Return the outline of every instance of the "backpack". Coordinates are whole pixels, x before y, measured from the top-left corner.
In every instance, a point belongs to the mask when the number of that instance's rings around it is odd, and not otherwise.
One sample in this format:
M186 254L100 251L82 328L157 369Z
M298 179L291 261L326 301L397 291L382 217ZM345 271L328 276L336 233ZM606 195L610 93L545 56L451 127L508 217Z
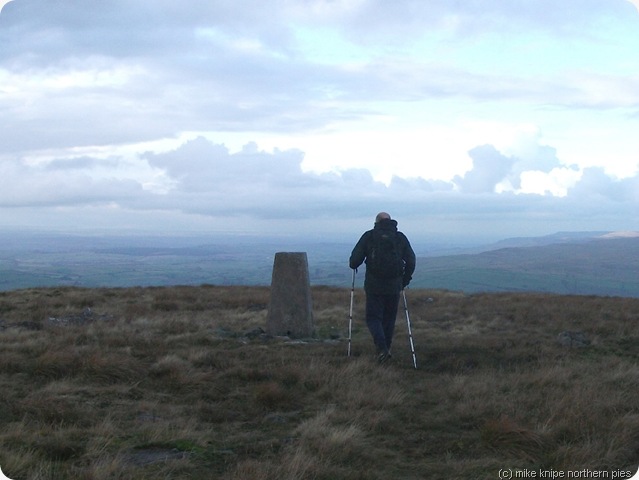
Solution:
M371 237L369 251L366 261L366 267L369 272L376 277L387 279L399 277L403 275L404 265L402 258L398 234L394 231L373 230Z

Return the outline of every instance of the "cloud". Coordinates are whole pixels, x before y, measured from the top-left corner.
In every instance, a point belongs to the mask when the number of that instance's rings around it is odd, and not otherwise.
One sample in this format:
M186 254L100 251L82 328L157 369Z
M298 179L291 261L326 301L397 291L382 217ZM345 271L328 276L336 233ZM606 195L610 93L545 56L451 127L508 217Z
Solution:
M369 218L373 210L392 210L421 228L497 222L507 219L507 226L550 225L550 219L588 223L586 214L596 210L609 223L635 217L637 176L629 166L627 178L619 179L594 165L615 160L626 165L638 161L625 152L638 151L632 122L639 110L638 72L631 60L639 44L636 14L627 0L510 1L488 0L484 2L344 0L213 2L188 2L135 0L104 2L17 0L5 4L0 15L0 169L5 187L0 193L0 209L41 207L45 211L107 207L113 218L133 212L210 226L209 220L236 218L241 222L273 222L283 229L287 218L314 230L346 218ZM594 149L601 159L584 158ZM492 123L492 129L481 130L480 123ZM601 132L596 143L588 132Z
M73 206L80 207L93 204L117 204L124 205L131 199L143 194L142 185L134 179L94 178L86 171L80 168L93 166L101 161L94 159L80 159L64 168L60 167L61 161L53 161L50 166L44 165L29 165L21 161L5 162L0 163L0 175L3 179L3 187L0 193L0 208L20 208L38 206L49 209L54 209L61 206Z
M576 197L586 197L603 199L621 204L625 203L632 204L636 204L639 200L639 174L632 177L621 179L615 179L606 174L603 168L597 167L592 167L584 170L581 180L570 190L570 194Z
M240 184L257 186L261 184L287 185L293 187L299 186L303 188L304 179L300 167L303 156L302 152L294 151L268 153L259 151L255 143L246 144L241 152L231 154L224 145L215 145L201 136L184 144L174 151L161 154L148 153L144 155L151 166L164 169L167 175L177 181L179 190L190 191L206 191L215 188L224 188L228 185L234 186Z
M62 171L89 170L99 168L103 168L112 169L117 167L120 163L119 159L115 158L99 159L87 156L79 156L81 157L65 158L56 158L50 161L43 166L43 170L54 171Z
M524 0L505 2L498 0L488 0L480 2L452 2L445 0L434 0L427 2L416 0L401 0L393 3L392 9L383 1L331 2L321 0L308 2L312 7L305 10L307 18L320 22L341 23L344 27L345 34L354 41L365 42L388 42L392 45L421 34L426 30L438 30L447 33L452 41L457 37L472 38L489 34L494 31L517 31L534 29L550 35L564 37L570 34L586 35L589 25L596 21L603 12L614 17L621 17L628 12L623 8L624 0L567 0L559 3L551 0L528 1Z
M637 10L639 13L639 0L628 0L628 2L632 4Z
M462 193L493 193L501 191L511 191L517 193L533 193L541 195L565 196L568 187L572 186L578 179L580 175L578 167L574 165L567 166L562 164L557 157L555 148L531 142L529 138L524 144L511 146L511 150L518 154L507 156L499 151L495 146L487 144L473 148L467 153L473 161L472 168L463 175L454 176L453 182Z
M505 179L515 162L512 158L508 158L501 154L492 145L485 145L472 149L469 154L473 160L473 168L462 177L458 176L455 178L455 182L459 187L462 192L475 193L489 193L494 192L498 183Z
M0 212L23 211L36 207L50 212L47 218L57 224L66 224L73 218L82 218L86 225L99 224L107 218L114 225L144 224L148 228L185 231L203 228L244 230L253 228L272 233L304 233L333 236L348 235L377 211L388 210L417 236L433 232L465 235L464 231L510 235L535 234L553 224L558 229L587 228L595 217L603 229L628 225L638 204L639 176L619 180L607 176L602 169L587 169L565 197L496 191L494 186L517 170L518 159L504 155L491 145L479 146L468 152L473 160L473 169L451 182L395 177L386 185L375 180L367 169L347 169L340 173L314 173L301 170L304 153L298 150L262 151L252 142L235 152L220 144L199 136L163 153L139 153L135 169L131 161L122 158L81 156L74 158L54 158L34 164L18 160L0 163L0 174L7 185L0 194ZM103 169L119 172L117 178L97 175ZM152 177L164 188L156 189L145 187ZM84 216L90 211L95 213L88 219Z
M0 121L5 127L0 153L98 145L116 145L174 137L185 131L254 131L292 134L333 128L334 124L364 122L373 117L385 118L388 104L408 105L434 101L525 101L540 105L579 106L593 108L637 108L639 98L626 77L613 74L596 75L585 70L567 72L558 77L547 73L533 77L503 67L521 58L545 72L558 68L549 63L549 48L558 48L557 43L542 43L538 50L520 52L521 44L533 49L538 43L522 40L485 45L492 53L499 46L499 55L481 57L481 68L456 61L469 48L463 37L471 31L489 32L508 25L516 31L520 22L546 29L558 24L570 24L578 31L601 12L602 3L592 0L565 3L492 1L483 3L439 1L426 3L414 0L392 5L376 1L340 2L310 1L303 6L292 0L276 3L252 1L236 4L225 2L197 3L131 1L80 3L70 1L16 0L7 4L0 15ZM308 55L291 25L312 30L319 23L338 31L346 46L361 43L369 49L360 61L318 61ZM432 55L416 56L414 52L434 46L420 43L431 24L434 30L447 32L447 24L456 26L444 44L450 53L432 61ZM403 45L385 48L391 34ZM321 35L313 45L321 48ZM310 12L323 13L317 20ZM608 14L621 15L613 8Z
M338 214L345 206L359 203L357 192L365 192L369 198L384 196L386 189L384 185L374 181L369 172L358 170L350 170L341 175L333 173L318 174L302 172L303 153L295 150L267 152L258 150L256 144L248 143L240 152L232 153L225 147L200 137L186 143L175 150L161 154L146 153L144 157L152 167L160 169L168 176L174 187L167 195L156 196L155 201L167 208L178 208L185 212L212 216L227 215L245 215L256 218L296 218Z
M155 168L162 169L174 183L174 187L168 194L155 197L166 208L179 208L185 212L211 216L240 215L255 219L366 217L373 210L392 210L413 218L430 217L449 222L453 219L476 222L512 219L521 222L527 214L540 219L584 219L584 212L579 211L580 206L587 204L592 212L615 203L617 211L627 213L638 202L634 193L638 177L617 182L600 171L592 172L587 170L565 198L550 195L544 191L535 194L497 193L495 186L521 169L525 162L502 154L492 145L477 146L468 153L473 159L473 169L450 182L394 177L388 185L375 181L366 169L348 169L340 173L317 174L301 170L304 153L296 150L267 152L258 150L255 144L248 144L240 151L232 153L224 146L203 138L197 138L172 151L161 154L145 154L144 158ZM552 159L546 162L545 169L550 173L558 164L549 147L537 150ZM607 191L607 203L599 206L592 200ZM624 195L610 195L620 189L624 191ZM596 181L591 180L596 172Z

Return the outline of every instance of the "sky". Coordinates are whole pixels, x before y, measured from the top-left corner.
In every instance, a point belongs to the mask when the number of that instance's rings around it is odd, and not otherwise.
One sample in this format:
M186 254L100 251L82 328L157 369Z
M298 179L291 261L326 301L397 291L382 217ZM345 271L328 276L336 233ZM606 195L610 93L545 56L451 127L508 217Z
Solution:
M377 211L388 211L409 237L499 238L544 235L562 231L639 231L639 0L394 0L213 0L209 1L85 0L0 0L0 228L37 228L75 231L308 235L318 238L351 238L372 227Z

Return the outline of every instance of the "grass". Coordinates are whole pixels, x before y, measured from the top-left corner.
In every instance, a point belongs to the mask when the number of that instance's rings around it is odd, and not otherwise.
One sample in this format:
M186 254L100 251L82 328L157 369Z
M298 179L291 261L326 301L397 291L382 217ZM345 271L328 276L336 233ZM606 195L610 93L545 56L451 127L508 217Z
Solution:
M464 294L433 290L410 290L407 294L418 368L413 369L403 311L398 321L391 365L379 366L374 362L372 343L363 321L364 292L356 289L352 357L346 357L350 289L313 287L313 299L317 338L302 342L258 334L266 324L269 288L206 286L105 289L50 288L17 290L0 294L0 468L11 479L261 479L497 479L501 469L538 471L555 470L638 471L639 447L639 299L531 294ZM586 348L566 348L556 341L561 331L581 331L591 342Z

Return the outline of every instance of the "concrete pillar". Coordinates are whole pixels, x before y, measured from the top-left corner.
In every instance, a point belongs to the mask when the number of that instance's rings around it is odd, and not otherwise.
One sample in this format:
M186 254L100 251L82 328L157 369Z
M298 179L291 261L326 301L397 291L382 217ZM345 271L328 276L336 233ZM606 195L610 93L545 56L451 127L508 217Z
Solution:
M279 252L275 254L271 286L271 297L267 319L267 332L272 335L279 336L289 336L293 338L306 338L314 336L314 324L312 314L312 303L307 256L305 252Z

